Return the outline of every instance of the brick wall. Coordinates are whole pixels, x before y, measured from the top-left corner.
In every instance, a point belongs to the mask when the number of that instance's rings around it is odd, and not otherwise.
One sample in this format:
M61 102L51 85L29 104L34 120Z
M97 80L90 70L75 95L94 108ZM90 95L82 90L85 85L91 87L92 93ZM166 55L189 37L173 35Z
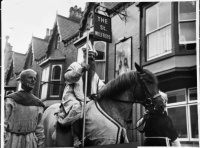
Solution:
M132 37L132 69L134 69L134 62L140 63L139 62L139 22L139 9L133 4L127 8L127 20L126 22L122 21L118 15L116 15L111 19L112 23L112 43L109 44L108 54L108 81L114 78L114 73L115 55L115 44L119 42L118 39L125 37L127 38Z
M132 65L131 69L135 70L134 62L137 62L140 66L140 48L139 50L140 42L139 44L140 36L139 34L140 30L140 22L139 16L140 18L140 13L139 9L134 5L136 4L133 4L127 8L127 20L126 22L122 21L118 15L116 15L111 19L112 23L112 43L109 44L108 54L108 61L107 59L108 67L108 81L109 81L114 78L115 64L115 44L118 43L120 38L125 37L127 38L132 37ZM132 122L132 126L131 124L128 131L127 129L128 138L130 142L136 142L139 144L137 145L142 145L143 139L144 138L142 134L141 134L136 130L130 130L134 128L135 128L136 123L139 118L141 118L144 108L137 104L134 104L132 113L133 113L132 117L133 121Z

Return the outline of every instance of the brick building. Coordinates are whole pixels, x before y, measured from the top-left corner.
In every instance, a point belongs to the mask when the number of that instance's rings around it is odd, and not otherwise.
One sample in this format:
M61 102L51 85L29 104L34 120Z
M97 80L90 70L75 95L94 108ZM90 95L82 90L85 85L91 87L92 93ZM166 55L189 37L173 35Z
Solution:
M197 48L196 29L196 2L186 2L113 2L87 3L83 12L76 6L71 8L69 18L57 15L55 23L47 41L34 38L31 42L39 41L45 43L45 47L30 46L25 63L29 63L33 61L40 77L36 93L44 102L47 107L50 105L60 101L62 96L64 85L63 75L67 67L74 61L82 61L82 47L86 45L87 29L87 24L90 23L89 35L89 39L93 46L98 52L98 56L96 62L96 70L101 79L106 83L114 78L119 74L118 71L119 60L127 58L128 62L128 69L135 69L134 62L153 72L157 77L159 81L159 88L168 94L167 112L172 119L175 126L178 132L182 146L199 146L198 100L197 93L197 81L196 52ZM99 13L111 18L112 42L110 43L94 39L94 24L93 19L94 13ZM132 121L130 125L130 129L134 128L136 121L143 115L144 109L140 104L133 104ZM127 129L129 141L133 141L141 145L145 137L136 131ZM30 60L31 55L34 60ZM28 68L28 65L23 68Z

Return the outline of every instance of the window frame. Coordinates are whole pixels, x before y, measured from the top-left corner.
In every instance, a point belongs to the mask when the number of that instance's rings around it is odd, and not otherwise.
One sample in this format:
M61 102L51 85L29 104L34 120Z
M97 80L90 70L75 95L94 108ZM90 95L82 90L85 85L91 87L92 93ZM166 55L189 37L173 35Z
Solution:
M47 100L48 96L48 91L49 93L48 89L49 91L49 84L48 83L49 79L49 75L48 74L48 78L46 83L43 82L43 71L46 69L48 69L47 73L51 73L50 72L50 67L49 65L45 67L42 69L41 75L41 79L40 90L40 98L43 100ZM47 97L42 98L43 90L44 89L42 89L45 84L47 85L46 96ZM48 72L48 71L49 71L49 72Z
M55 85L52 83L57 82L61 82L62 78L62 73L63 69L62 68L62 64L52 64L51 67L51 76L50 80L51 84L50 83L49 88L51 91L51 85ZM52 79L53 73L53 69L55 66L59 66L61 68L60 75L60 79ZM60 95L60 89L61 89L59 85L59 90L58 95L52 95L50 91L49 98L50 97L59 97Z
M168 26L170 26L171 28L171 44L173 47L172 39L172 22L173 24L172 17L172 2L170 2L170 22L164 25L160 26L159 25L159 20L157 23L157 28L149 32L148 33L146 28L147 26L146 18L147 19L146 13L147 9L151 8L152 7L160 4L162 2L158 2L156 3L152 3L154 4L150 5L144 9L145 13L145 34L146 42L145 40L146 48L146 56L145 54L146 60L144 61L151 61L158 58L162 57L171 53L172 53L172 49L173 50L171 46L171 49L165 52L158 55L152 57L148 57L149 52L148 41L148 35L152 34L153 33L158 32L164 28ZM159 18L157 13L156 16L158 18ZM162 3L164 3L163 1ZM157 7L156 9L158 9Z
M197 100L194 100L190 101L190 92L192 89L196 89L197 91L197 87L191 87L189 88L179 89L171 91L165 92L168 94L172 94L179 91L184 90L185 94L185 100L184 102L174 103L168 104L167 102L166 108L168 113L168 109L173 108L185 106L186 108L186 121L187 127L186 125L187 129L187 138L179 138L181 142L182 141L199 141L199 137L197 138L192 138L191 120L190 109L191 106L196 105L198 110L198 98L197 99ZM197 110L197 116L198 115L198 111ZM198 129L199 127L199 122L198 124Z
M180 25L181 23L190 22L195 22L196 25L196 19L181 20L180 19L180 2L189 2L187 1L179 1L178 4L178 24L179 34L181 30L180 29ZM197 42L197 38L195 41L182 41L182 43L179 39L179 44L182 45L183 44L187 44L196 43ZM196 17L196 12L195 15Z
M182 141L189 141L189 123L188 119L189 117L188 108L187 104L179 104L181 105L176 105L167 107L167 112L168 114L168 109L172 108L185 107L186 109L185 108L186 113L185 111L186 117L186 124L187 130L186 128L187 134L187 138L180 138L179 136L179 140Z
M105 44L105 48L104 55L105 53L104 58L104 60L95 60L97 64L99 62L104 62L105 66L104 73L104 79L101 79L104 83L106 79L106 67L107 55L106 50L107 52L107 43L103 41L94 41L93 46L94 47L97 42L101 42ZM96 49L95 48L95 50L96 50Z
M171 94L172 94L179 91L184 91L185 101L184 101L173 103L168 104L168 102L166 106L169 107L167 106L172 106L181 105L187 103L187 99L186 101L187 95L186 88L182 89L180 89L169 91L167 93L168 97L170 93Z
M146 26L146 9L147 9L158 3L159 2L147 2L145 3L141 3L137 6L140 8L141 12L140 18L141 30L140 45L139 49L141 49L141 64L142 66L146 66L154 63L157 62L174 57L181 55L196 55L196 52L197 44L187 44L185 45L179 44L179 29L178 6L178 2L171 2L171 33L172 37L171 38L172 40L171 45L172 43L172 48L171 53L166 54L150 60L148 62L147 57L147 45Z

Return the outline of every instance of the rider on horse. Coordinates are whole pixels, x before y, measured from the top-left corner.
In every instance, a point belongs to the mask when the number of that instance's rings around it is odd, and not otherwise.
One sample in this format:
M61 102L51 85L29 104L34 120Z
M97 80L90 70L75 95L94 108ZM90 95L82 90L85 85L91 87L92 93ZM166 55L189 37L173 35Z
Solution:
M84 61L82 63L74 62L70 65L66 71L64 76L66 84L66 86L64 90L62 101L58 115L58 122L61 124L66 126L71 125L77 120L81 118L81 113L84 100L85 80L85 73L86 69L88 71L87 92L86 102L89 102L91 99L90 95L97 94L100 89L105 85L102 80L101 81L99 77L95 71L95 58L98 54L94 48L92 46L90 42L89 41L88 58L88 64L86 64L86 48L82 48Z

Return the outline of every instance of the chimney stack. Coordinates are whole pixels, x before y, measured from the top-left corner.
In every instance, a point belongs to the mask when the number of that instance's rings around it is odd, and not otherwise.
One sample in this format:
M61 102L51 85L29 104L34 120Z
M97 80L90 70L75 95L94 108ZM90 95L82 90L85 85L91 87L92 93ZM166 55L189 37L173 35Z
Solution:
M49 29L47 27L46 32L46 37L50 35L49 33Z
M8 42L9 36L8 35L4 38L6 38L6 42Z
M81 7L78 8L76 4L75 6L70 8L70 13L69 18L72 18L73 20L80 21L80 19L81 19L83 14L82 9Z

